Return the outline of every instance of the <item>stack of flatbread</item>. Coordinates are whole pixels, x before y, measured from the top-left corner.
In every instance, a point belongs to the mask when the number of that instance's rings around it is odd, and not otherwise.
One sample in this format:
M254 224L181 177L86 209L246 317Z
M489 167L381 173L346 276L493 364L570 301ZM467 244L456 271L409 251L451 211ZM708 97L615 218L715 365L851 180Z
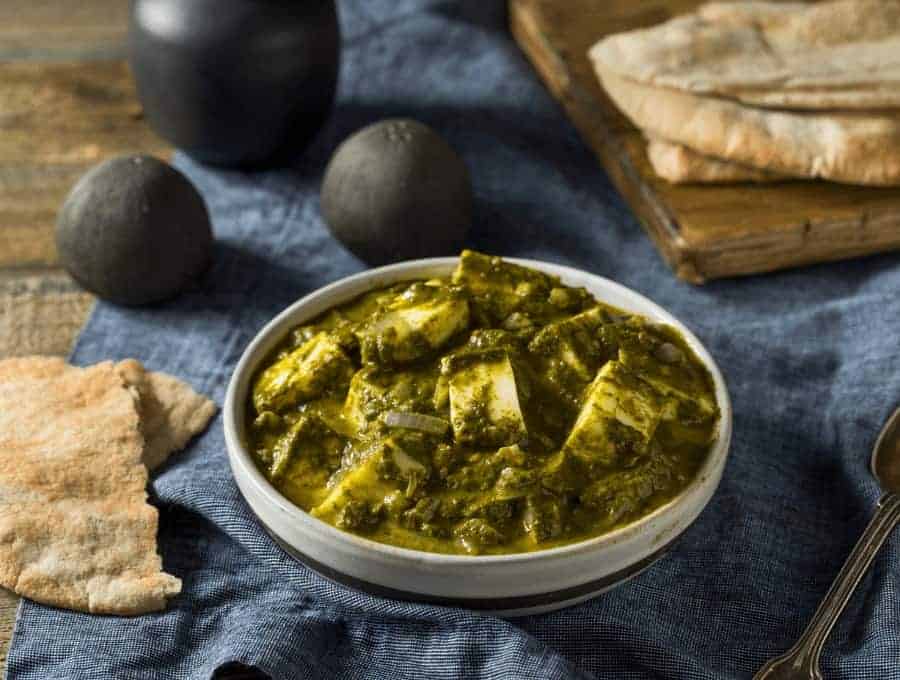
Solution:
M205 428L214 413L216 405L173 376L145 371L138 361L107 362L80 369L50 356L0 360L0 585L39 602L86 612L130 615L163 609L167 598L180 592L181 580L164 572L156 547L158 512L147 501L148 473Z
M843 0L822 3L720 2L702 5L696 13L678 17L655 27L613 35L592 46L588 56L611 99L648 137L648 157L657 173L672 182L774 181L786 178L821 178L844 183L875 185L900 185L900 0Z

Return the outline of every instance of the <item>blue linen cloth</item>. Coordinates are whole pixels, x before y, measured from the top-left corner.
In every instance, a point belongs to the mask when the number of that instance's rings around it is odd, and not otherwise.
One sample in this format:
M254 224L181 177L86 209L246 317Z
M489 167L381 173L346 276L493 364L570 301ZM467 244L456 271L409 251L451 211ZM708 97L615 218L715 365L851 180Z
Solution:
M420 678L742 678L795 640L871 515L878 492L866 466L877 429L900 397L900 258L892 255L693 287L674 278L596 162L508 36L500 0L349 0L341 1L344 59L339 101L328 127L294 170L252 175L211 169L179 156L176 164L195 182L209 204L217 239L214 265L197 287L171 303L141 310L98 304L73 353L78 365L132 356L185 379L221 404L232 369L247 343L270 317L306 292L365 267L328 234L319 214L318 189L326 158L341 139L364 124L389 116L412 116L434 126L462 153L472 172L478 207L469 245L492 253L546 259L611 277L651 297L687 322L710 349L726 374L734 402L735 432L730 461L715 499L669 555L635 580L593 601L550 614L509 621L463 611L380 600L333 585L289 559L262 531L235 488L227 462L221 419L153 479L151 495L161 514L159 542L166 570L184 579L184 590L163 613L132 618L88 616L23 602L9 657L9 680L208 678L227 661L258 667L277 680L351 678L402 680ZM828 678L900 679L900 536L894 536L882 551L832 635L822 663Z

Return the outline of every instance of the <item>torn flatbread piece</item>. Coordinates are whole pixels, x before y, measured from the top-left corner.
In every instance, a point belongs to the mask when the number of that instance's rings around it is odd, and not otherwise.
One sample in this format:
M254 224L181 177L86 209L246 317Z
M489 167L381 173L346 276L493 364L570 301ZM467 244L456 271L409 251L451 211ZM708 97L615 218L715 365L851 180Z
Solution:
M156 546L159 513L147 501L147 470L142 461L144 441L140 428L137 396L110 361L85 369L68 366L57 358L31 357L0 361L0 585L37 602L92 613L132 615L164 609L166 599L180 592L181 580L163 572Z
M596 69L654 87L671 89L702 95L730 98L754 106L809 110L842 109L870 110L900 108L900 2L896 0L840 0L820 3L718 2L702 5L696 13L679 16L656 26L612 35L598 42L588 53Z
M620 110L646 134L683 145L700 154L771 172L863 185L892 186L900 184L900 119L890 114L784 112L753 108L730 100L700 96L682 91L655 87L623 78L614 73L601 71L599 75L608 94Z
M753 183L764 183L797 179L786 175L741 165L709 156L702 155L682 145L672 143L665 140L650 137L647 141L647 153L648 159L656 174L671 183L692 183L719 184L748 182Z
M148 372L138 360L128 359L117 364L116 368L128 383L136 389L140 398L139 405L140 425L145 441L143 460L148 469L152 472L162 465L171 454L184 448L190 440L204 430L217 411L215 403L193 390L191 386L175 377L161 372Z

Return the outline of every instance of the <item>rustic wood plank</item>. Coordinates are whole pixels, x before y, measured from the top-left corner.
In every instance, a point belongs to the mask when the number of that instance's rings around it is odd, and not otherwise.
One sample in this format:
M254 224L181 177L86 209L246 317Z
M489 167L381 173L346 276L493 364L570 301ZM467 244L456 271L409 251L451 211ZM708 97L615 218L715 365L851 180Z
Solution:
M5 669L6 656L14 625L16 613L20 599L12 592L0 588L0 669Z
M6 275L0 279L0 357L21 356L34 354L67 355L92 306L93 297L79 288L64 271L32 275L14 276Z
M24 161L12 162L0 162L0 264L0 268L16 268L55 265L57 260L54 239L54 225L58 208L67 193L84 171L89 167L89 163L51 164Z
M150 130L143 121L127 64L122 60L106 62L58 63L0 62L0 226L0 267L51 266L57 263L53 235L56 213L65 196L82 173L102 159L126 153L141 152L166 157L170 154L168 146Z
M123 57L125 52L128 0L81 0L65 3L55 0L7 0L0 4L0 59L73 59Z
M604 93L586 56L588 48L605 34L655 24L696 7L701 0L650 0L638 3L627 0L612 0L600 3L595 0L510 0L510 23L513 34L555 97L559 100L678 277L697 283L713 278L763 272L810 263L840 259L900 248L900 189L857 187L817 181L794 181L768 185L737 184L720 186L672 185L657 177L649 164L642 135L621 115Z
M126 61L48 63L14 62L0 63L0 163L61 164L80 164L91 163L109 155L135 149L165 150L169 147L144 124L133 83Z

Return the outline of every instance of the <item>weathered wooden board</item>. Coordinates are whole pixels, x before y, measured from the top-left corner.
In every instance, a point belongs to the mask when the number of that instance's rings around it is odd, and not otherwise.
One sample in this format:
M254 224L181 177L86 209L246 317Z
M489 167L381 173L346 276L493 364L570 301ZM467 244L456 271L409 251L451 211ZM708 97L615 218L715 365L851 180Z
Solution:
M12 592L0 589L0 673L5 667L6 654L14 625L16 612L19 604L19 598Z
M769 271L816 262L835 260L900 248L900 189L855 187L823 182L794 181L768 185L743 184L718 186L672 185L657 177L647 161L643 137L614 107L597 81L585 53L603 35L658 23L697 6L700 0L509 0L511 30L517 41L597 156L677 276L696 283L715 278Z
M55 60L74 59L81 61L93 58L123 57L125 53L125 38L127 31L128 0L78 0L74 2L59 0L4 0L0 5L0 59L51 59Z
M56 213L66 194L81 174L98 161L115 155L137 151L159 155L167 154L167 147L144 125L126 62L122 60L107 61L63 62L0 61L0 226L0 267L54 266L56 262L52 236Z

